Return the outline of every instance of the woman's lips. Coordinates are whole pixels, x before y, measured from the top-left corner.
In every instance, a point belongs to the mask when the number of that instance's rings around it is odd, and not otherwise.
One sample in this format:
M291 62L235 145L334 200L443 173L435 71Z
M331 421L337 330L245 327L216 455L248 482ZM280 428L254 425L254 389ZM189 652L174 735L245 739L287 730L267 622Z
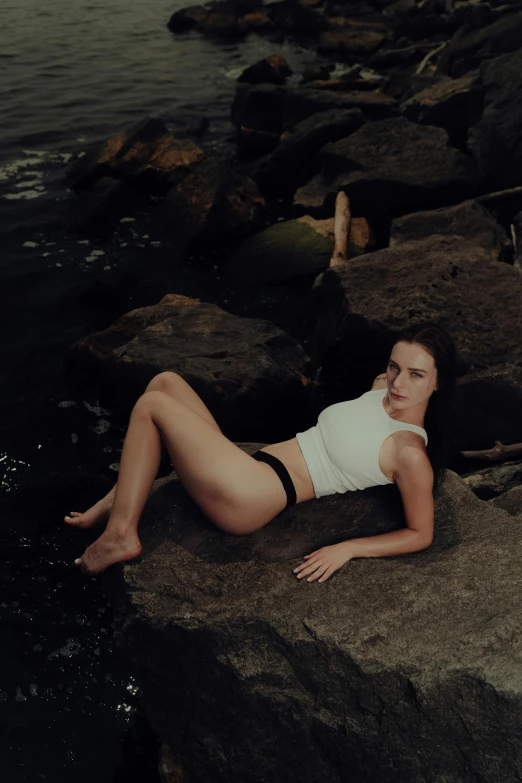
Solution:
M395 399L399 400L406 399L405 397L398 395L390 391L390 392Z

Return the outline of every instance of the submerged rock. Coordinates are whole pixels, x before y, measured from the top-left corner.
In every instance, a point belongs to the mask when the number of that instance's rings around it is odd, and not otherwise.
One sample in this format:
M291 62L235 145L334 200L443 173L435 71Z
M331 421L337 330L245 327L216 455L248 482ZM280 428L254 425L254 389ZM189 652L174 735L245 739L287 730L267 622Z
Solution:
M297 424L307 405L309 381L305 374L309 359L297 341L269 322L260 319L239 317L226 312L216 305L204 303L184 296L169 294L156 305L132 310L106 329L83 338L69 349L64 361L73 385L96 387L101 395L118 403L118 412L125 417L152 378L162 371L176 371L191 384L207 405L228 437L237 437L238 433L247 432L249 438L280 438L283 431L293 438Z
M435 498L435 536L432 545L423 551L394 557L358 559L348 562L325 583L298 581L293 571L307 553L341 540L385 532L405 526L397 488L381 487L313 500L287 509L261 530L246 536L227 535L209 523L173 477L157 481L142 521L143 559L111 574L107 584L116 605L122 642L139 670L147 718L171 751L180 780L231 783L302 780L304 770L309 781L377 783L419 783L474 778L494 783L516 783L522 701L520 666L522 513L520 504L515 516L476 498L457 475L450 472ZM250 453L261 444L238 444Z
M73 164L68 171L68 177L71 181L71 188L76 191L82 191L90 188L95 182L103 177L110 177L132 183L134 187L147 193L165 194L171 187L177 184L187 175L191 168L204 159L205 153L189 138L179 138L168 132L162 120L155 118L147 118L130 128L113 136L93 149Z

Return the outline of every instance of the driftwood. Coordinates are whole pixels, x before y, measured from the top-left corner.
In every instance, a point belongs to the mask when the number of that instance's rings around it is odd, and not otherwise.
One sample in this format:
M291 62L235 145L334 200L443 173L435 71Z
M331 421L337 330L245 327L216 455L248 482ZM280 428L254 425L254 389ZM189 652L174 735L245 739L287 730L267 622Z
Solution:
M473 200L485 206L514 197L522 196L522 186L516 186L508 189L480 195L474 198Z
M330 268L345 266L347 262L347 247L351 221L351 215L349 199L342 190L337 195L336 199L334 225L334 247L332 256L330 260Z
M448 42L444 42L439 46L437 48L430 51L428 53L423 59L415 71L415 75L420 75L423 71L428 63L432 59L438 54L446 47Z
M522 455L522 443L504 445L499 441L495 441L495 445L492 449L480 450L461 451L462 457L473 459L482 459L488 462L502 462Z

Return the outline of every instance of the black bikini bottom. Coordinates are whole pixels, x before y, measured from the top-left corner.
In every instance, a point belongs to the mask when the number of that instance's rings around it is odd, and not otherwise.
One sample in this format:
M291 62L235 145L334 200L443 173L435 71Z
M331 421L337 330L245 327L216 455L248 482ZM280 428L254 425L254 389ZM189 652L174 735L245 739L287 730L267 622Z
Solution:
M250 456L257 460L264 462L270 465L278 475L284 487L287 497L287 503L285 507L286 508L296 503L296 493L294 485L288 471L282 461L273 455L263 451L259 450Z

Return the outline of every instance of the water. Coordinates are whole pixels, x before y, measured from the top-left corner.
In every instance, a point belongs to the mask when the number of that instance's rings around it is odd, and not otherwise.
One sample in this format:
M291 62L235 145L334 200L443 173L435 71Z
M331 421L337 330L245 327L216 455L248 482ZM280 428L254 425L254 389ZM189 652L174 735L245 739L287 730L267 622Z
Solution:
M112 236L103 241L66 233L62 225L73 198L64 178L68 162L88 146L149 115L162 117L170 128L187 119L205 115L211 123L199 142L210 153L226 159L234 152L234 133L228 117L236 78L246 65L272 53L282 53L297 72L314 57L291 44L275 44L254 35L239 43L214 43L191 32L175 37L165 28L171 13L186 4L179 1L59 0L46 4L30 0L3 0L0 10L0 474L4 501L0 510L0 722L0 766L5 783L84 781L154 781L156 741L140 715L135 675L113 639L111 610L98 579L85 579L71 564L97 534L69 530L61 521L67 512L86 509L114 483L125 429L111 412L86 395L72 395L62 364L64 352L71 343L112 323L120 312L113 302L102 303L92 290L103 270L147 263L158 250L148 238L141 218L120 223ZM198 296L198 279L189 268L182 268L175 292Z

